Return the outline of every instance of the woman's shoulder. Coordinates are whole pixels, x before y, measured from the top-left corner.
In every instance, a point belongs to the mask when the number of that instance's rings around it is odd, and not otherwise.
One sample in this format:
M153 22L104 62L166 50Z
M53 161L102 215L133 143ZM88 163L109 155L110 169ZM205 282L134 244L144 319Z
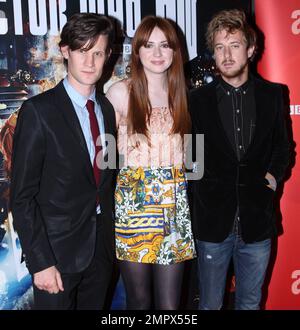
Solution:
M118 81L111 85L107 91L106 95L109 99L110 96L118 97L122 97L122 98L126 95L128 95L129 87L130 83L129 79L124 79L119 81Z
M128 99L129 95L128 90L129 83L127 79L125 80L126 79L116 82L112 85L111 85L106 94L106 96L113 106L115 111L116 115L117 124L119 125L119 123L122 117L126 117L127 113L128 103Z

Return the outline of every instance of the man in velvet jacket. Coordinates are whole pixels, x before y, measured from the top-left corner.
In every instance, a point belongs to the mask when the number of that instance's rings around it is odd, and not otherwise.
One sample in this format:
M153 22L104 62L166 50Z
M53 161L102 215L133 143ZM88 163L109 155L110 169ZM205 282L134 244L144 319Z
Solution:
M15 228L18 233L27 267L33 278L34 304L36 309L102 309L112 273L113 257L113 223L112 216L114 181L114 170L97 166L99 158L108 157L103 138L104 134L115 135L115 120L113 108L105 96L96 96L95 85L101 76L104 65L111 52L111 46L113 39L113 26L110 20L101 14L75 14L65 25L61 34L60 48L67 65L67 77L54 88L34 97L25 102L20 110L14 138L11 192L11 206ZM96 138L101 137L103 149L99 151L99 139L95 143L92 122L98 130ZM88 113L88 103L92 105L92 112Z
M235 309L259 309L262 287L270 254L272 236L276 233L275 226L274 196L278 185L283 178L289 159L289 147L284 118L283 100L280 86L252 77L249 73L249 60L253 57L256 46L256 34L246 21L244 13L238 10L231 10L218 12L208 25L207 44L213 53L220 76L212 83L191 92L190 103L194 134L204 134L204 174L201 180L192 182L192 203L193 223L198 253L199 288L200 294L199 309L220 309L222 305L227 272L230 260L233 259L236 282L235 301Z

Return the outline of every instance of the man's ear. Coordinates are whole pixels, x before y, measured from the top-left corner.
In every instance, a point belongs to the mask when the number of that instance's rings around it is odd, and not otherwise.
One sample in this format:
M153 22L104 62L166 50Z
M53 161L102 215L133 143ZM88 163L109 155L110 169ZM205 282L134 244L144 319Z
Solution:
M248 48L247 51L248 59L251 59L254 54L255 46L252 46Z
M106 56L105 63L106 64L109 60L110 57L112 53L112 49L109 49L109 50Z
M69 46L65 45L67 46L64 46L60 47L60 50L64 58L64 59L68 60L69 56Z

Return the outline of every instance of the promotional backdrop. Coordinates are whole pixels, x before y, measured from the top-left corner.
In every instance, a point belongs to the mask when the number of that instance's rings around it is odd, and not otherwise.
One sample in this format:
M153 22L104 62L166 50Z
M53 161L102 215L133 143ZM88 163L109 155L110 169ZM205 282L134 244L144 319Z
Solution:
M282 235L279 236L278 241L277 254L273 271L271 275L266 309L300 309L300 259L299 255L300 247L300 223L299 219L300 209L300 196L299 192L300 182L300 175L299 154L300 150L298 146L300 142L300 72L299 68L300 58L300 0L294 0L278 1L270 0L255 0L255 9L256 23L263 33L265 37L265 50L262 59L259 64L258 71L265 78L272 81L284 84L288 87L290 102L289 114L287 113L292 129L291 139L293 138L292 146L294 150L292 156L291 173L289 173L283 189L284 194L280 202L282 218Z
M204 46L204 34L205 26L212 14L221 9L238 6L250 12L250 0L216 0L212 3L204 0L71 0L0 0L0 157L0 309L29 309L32 305L32 299L31 280L24 265L20 263L21 249L18 238L14 230L12 218L9 209L9 191L10 165L13 134L17 116L17 112L23 101L54 86L64 77L65 73L62 57L57 46L61 29L71 15L78 12L92 12L103 13L116 19L116 26L123 28L125 35L118 34L118 40L113 53L114 67L110 79L104 86L104 91L112 82L126 77L131 50L130 41L140 20L146 15L159 15L167 17L176 22L178 26L178 31L184 41L187 55L186 60L192 60L187 71L192 86L198 86L213 79L212 61ZM124 309L124 291L119 281L111 308L116 309Z
M207 23L214 13L222 9L242 8L251 16L252 0L71 0L0 0L0 309L30 309L32 304L32 295L30 278L24 265L19 263L21 251L18 238L13 228L12 216L9 212L9 184L12 138L18 110L23 101L54 86L64 77L65 72L61 55L57 46L61 29L71 15L77 12L95 12L107 14L117 19L125 34L119 36L118 43L114 50L115 65L110 80L104 85L104 92L108 85L126 76L131 50L130 41L142 17L149 14L164 16L173 19L178 25L178 30L186 41L187 58L186 69L191 87L198 87L213 79L214 67L211 57L205 48L204 35ZM300 7L299 0L256 0L255 5L257 22L265 36L266 50L259 68L262 76L273 81L287 84L290 90L292 121L295 141L299 140L300 127L298 122L300 111L299 88L300 84L297 72L299 62L300 28ZM292 170L293 177L284 185L284 193L281 203L283 234L279 239L278 250L274 252L274 262L271 268L269 289L266 306L269 309L300 309L300 267L298 254L299 248L299 225L296 218L299 213L299 198L297 192L299 185L300 175L296 165ZM119 281L112 304L112 309L124 309L124 292ZM189 299L196 300L195 275L188 283L192 287ZM190 308L193 303L186 303Z

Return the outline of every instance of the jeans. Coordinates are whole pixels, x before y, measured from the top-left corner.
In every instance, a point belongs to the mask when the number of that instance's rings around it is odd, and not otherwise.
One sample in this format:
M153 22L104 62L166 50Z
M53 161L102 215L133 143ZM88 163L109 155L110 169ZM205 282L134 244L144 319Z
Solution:
M269 239L263 241L246 244L239 235L231 234L223 242L217 243L213 243L196 240L198 256L198 281L200 293L199 309L204 310L217 310L222 308L227 273L230 261L232 256L233 260L236 286L235 291L235 310L256 310L260 308L261 291L269 261L271 246L271 240Z

